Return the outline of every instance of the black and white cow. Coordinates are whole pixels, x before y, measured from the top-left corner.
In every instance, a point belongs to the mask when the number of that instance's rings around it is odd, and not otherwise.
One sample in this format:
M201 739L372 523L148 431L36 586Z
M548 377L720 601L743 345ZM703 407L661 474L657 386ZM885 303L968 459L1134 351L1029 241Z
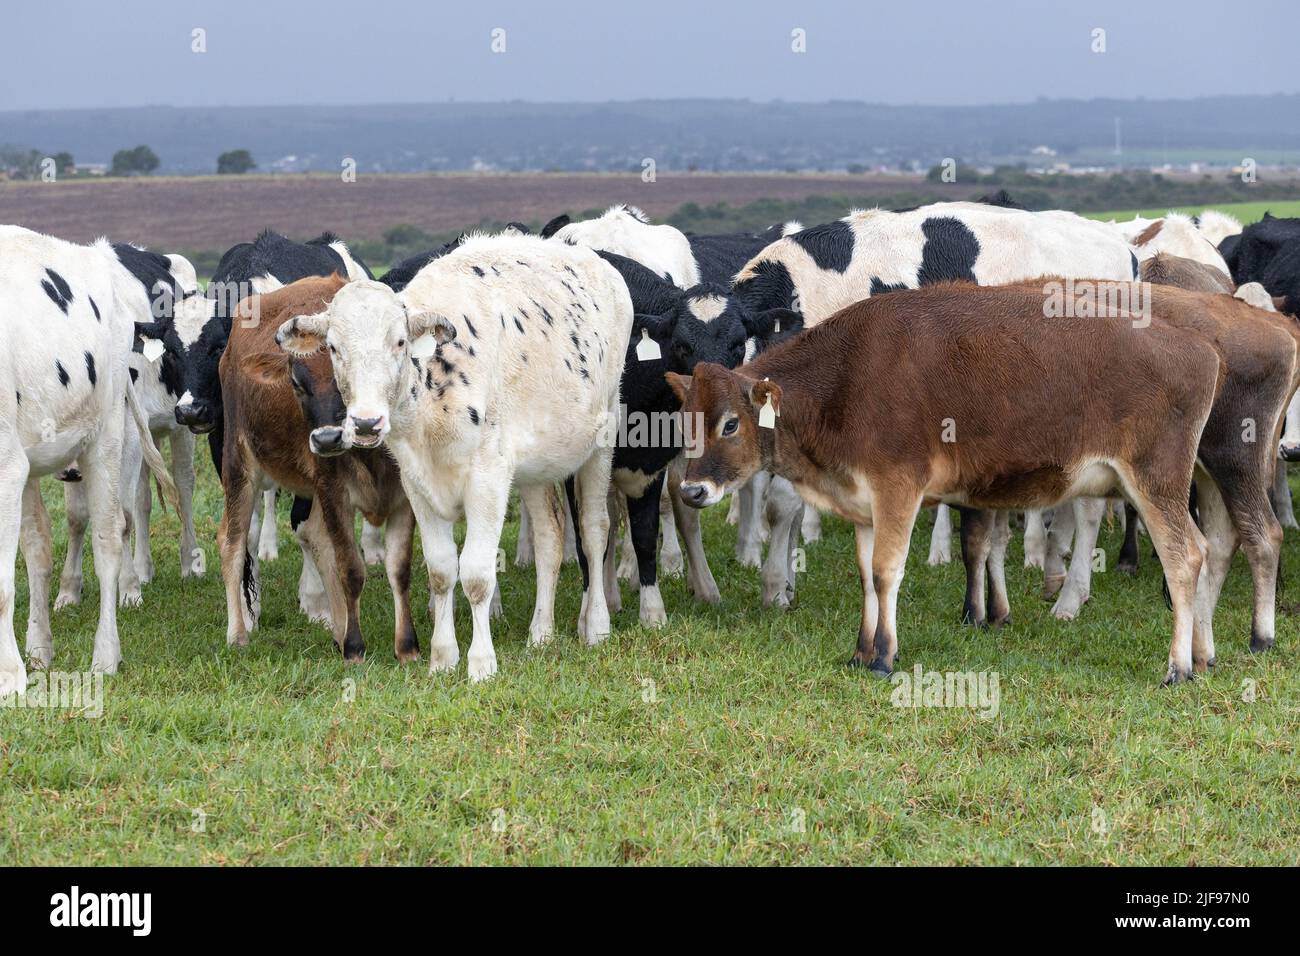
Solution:
M747 346L755 339L766 342L772 335L772 320L763 326L741 308L724 286L704 283L683 291L641 264L623 256L602 251L597 253L619 272L627 286L636 315L621 382L621 400L624 429L614 450L612 485L627 500L629 535L635 555L640 593L639 617L643 624L660 625L666 620L658 585L655 549L659 538L661 492L666 481L680 483L680 475L667 475L684 446L676 415L681 405L664 377L669 370L688 375L698 362L711 362L731 368L745 360ZM697 599L714 604L721 598L705 557L697 511L684 505L677 494L669 493L675 520L687 550L688 586ZM606 592L612 611L621 604L614 572L614 550L611 545L604 556Z
M29 581L28 657L39 666L48 666L54 656L48 604L52 557L49 517L40 495L39 479L79 462L93 533L92 544L100 585L100 610L92 666L95 671L114 673L122 659L116 619L117 589L125 524L119 486L123 473L135 474L139 459L123 460L129 454L142 455L171 503L176 504L175 488L153 441L128 371L139 285L105 239L84 247L14 226L0 226L0 613L0 695L26 692L26 667L14 633L16 551L21 543ZM127 427L137 435L134 444L125 440Z
M180 557L182 577L202 575L206 560L197 545L193 521L192 502L195 482L193 434L175 421L174 407L179 395L179 376L174 358L166 355L144 354L142 341L137 340L129 359L129 372L156 446L161 447L165 437L170 444L171 472L179 500L178 516L181 524ZM176 312L201 306L194 268L184 256L157 254L129 244L115 244L111 247L120 265L136 280L137 285L125 287L130 300L127 304L139 321L174 320ZM134 557L122 561L118 585L120 604L137 606L141 601L141 585L151 582L154 570L150 544L152 497L147 471L141 462L136 474L122 474L120 491L128 519L128 533L135 532ZM80 603L83 579L83 545L89 514L85 491L79 481L64 483L68 531L68 548L54 610Z
M1031 212L998 204L954 201L895 212L878 209L854 212L843 219L806 229L772 243L739 272L732 289L741 302L755 315L779 308L798 312L811 327L843 308L872 295L949 280L964 280L990 285L1048 276L1130 281L1137 276L1138 258L1111 226L1062 211ZM1054 611L1061 618L1073 617L1089 594L1092 552L1101 517L1091 505L1079 525L1068 578L1061 567L1049 569L1055 583L1064 583ZM1005 534L998 532L990 560L993 596L990 601L998 616L1007 613L1004 578ZM981 593L977 618L982 621L984 602ZM968 593L968 605L977 599Z

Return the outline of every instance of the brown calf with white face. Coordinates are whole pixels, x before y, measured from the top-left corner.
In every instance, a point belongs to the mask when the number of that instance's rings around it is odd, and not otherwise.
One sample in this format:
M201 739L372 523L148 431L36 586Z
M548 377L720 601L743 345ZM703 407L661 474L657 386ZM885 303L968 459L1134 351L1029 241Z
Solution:
M1199 439L1221 381L1222 364L1217 350L1202 336L1138 317L1044 319L1044 288L983 287L953 282L867 299L733 372L713 365L697 366L693 377L669 376L687 414L697 414L703 454L689 461L681 497L699 508L715 502L764 467L789 479L805 499L855 523L864 604L854 664L888 675L897 657L896 602L915 518L921 506L943 502L985 509L1044 508L1080 495L1101 496L1120 489L1137 506L1164 562L1174 609L1173 634L1165 681L1178 682L1207 667L1211 653L1192 610L1206 543L1186 510Z
M306 279L240 302L220 367L225 426L221 476L226 504L218 533L228 606L228 644L248 644L247 631L256 626L256 567L247 551L249 517L262 474L297 496L313 499L311 514L298 531L317 566L329 596L334 640L349 661L363 658L365 649L359 623L359 601L366 574L354 537L354 514L358 509L373 526L387 523L385 564L395 603L395 654L402 661L419 659L419 646L410 611L409 594L413 514L401 486L399 468L386 449L355 447L345 421L347 411L335 385L330 358L323 352L299 358L287 354L275 344L276 329L291 317L323 310L347 281L337 276Z

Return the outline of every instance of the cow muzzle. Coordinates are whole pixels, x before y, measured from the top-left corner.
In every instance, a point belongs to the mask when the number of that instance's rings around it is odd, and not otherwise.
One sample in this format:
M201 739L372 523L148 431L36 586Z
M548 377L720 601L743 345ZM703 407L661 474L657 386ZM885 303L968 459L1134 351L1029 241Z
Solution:
M345 434L345 429L339 426L325 426L313 430L309 437L309 447L312 453L320 457L332 457L345 453L350 446Z
M200 400L195 400L184 404L179 403L175 406L174 413L177 423L189 428L193 434L204 434L212 430L215 425L215 416L212 408L207 402Z
M716 504L723 497L723 491L713 481L684 481L680 486L679 493L682 501L689 506L700 509Z
M360 448L373 448L382 443L391 428L386 414L371 415L367 414L349 415L353 436L353 444Z
M1279 458L1284 461L1289 462L1300 462L1300 443L1290 443L1283 441L1279 447Z

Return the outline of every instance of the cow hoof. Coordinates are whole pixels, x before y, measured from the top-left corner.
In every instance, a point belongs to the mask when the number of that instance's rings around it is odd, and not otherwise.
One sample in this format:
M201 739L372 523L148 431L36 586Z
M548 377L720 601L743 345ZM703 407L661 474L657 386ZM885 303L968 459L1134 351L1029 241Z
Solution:
M549 628L537 628L535 629L530 627L530 632L527 644L531 648L540 648L544 647L550 643L553 637L553 631Z
M61 589L55 600L53 607L54 611L56 612L65 608L79 605L81 598L79 589L75 591Z
M444 646L430 645L430 661L429 672L431 676L441 673L454 671L458 665L459 657L459 650L454 641L449 645Z
M760 568L762 565L762 557L761 548L757 547L743 549L737 556L738 562L743 566L747 567Z
M662 555L658 566L658 572L660 576L673 577L679 577L685 572L685 564L682 553L678 552L674 554Z
M363 557L364 563L368 566L379 566L384 564L386 559L386 553L384 549L380 548L374 549L363 549Z
M111 655L101 655L97 653L92 660L92 673L100 673L108 675L113 675L117 673L121 662L121 658L120 653Z
M497 659L494 653L482 655L470 654L468 660L468 674L470 681L475 683L490 679L497 673Z
M26 655L29 663L33 668L44 670L49 668L53 659L53 649L51 637L47 635L43 638L38 638L34 641L30 636L26 643Z
M227 640L228 646L237 647L247 647L249 643L247 632L236 635L228 635Z
M1122 561L1116 565L1117 572L1130 576L1135 576L1137 573L1137 566L1134 562Z
M940 566L949 564L952 560L951 555L951 548L947 549L941 549L931 550L926 563L930 566Z
M1194 676L1193 670L1189 668L1184 669L1177 666L1171 662L1168 666L1166 674L1161 686L1168 686L1192 680Z
M648 596L644 591L640 600L639 619L642 625L648 627L663 627L667 622L667 614L660 597L657 593Z
M1252 633L1249 647L1250 653L1262 653L1267 651L1273 647L1275 643L1275 638L1263 638L1256 634Z
M0 699L13 695L25 695L27 687L27 677L26 668L20 663L0 667Z
M1058 575L1045 576L1042 587L1042 593L1045 600L1049 600L1055 597L1064 585L1066 576L1062 574Z
M1207 667L1211 669L1215 668L1217 661L1217 656L1212 656L1207 663Z
M122 592L119 596L119 607L138 607L142 605L142 595L139 589L137 588Z

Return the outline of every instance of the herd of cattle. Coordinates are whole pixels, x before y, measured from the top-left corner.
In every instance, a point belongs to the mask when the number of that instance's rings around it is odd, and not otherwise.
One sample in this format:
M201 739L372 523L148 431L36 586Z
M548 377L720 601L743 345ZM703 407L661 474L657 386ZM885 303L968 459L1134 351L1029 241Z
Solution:
M469 235L373 275L332 233L301 244L269 231L228 251L204 290L186 259L102 240L83 247L12 225L0 233L0 694L25 690L27 665L50 666L51 528L38 483L47 474L64 480L69 546L54 609L80 602L86 528L100 584L93 668L112 674L120 662L116 607L140 602L153 573L149 531L153 483L181 518L181 575L205 573L192 518L195 434L205 434L226 500L218 538L230 644L246 644L260 614L261 564L276 557L276 490L292 495L291 525L304 554L298 601L308 619L328 624L346 659L365 655L358 605L367 563L383 563L394 596L396 657L408 662L421 654L408 594L414 529L418 526L430 581L431 670L458 666L452 590L458 580L473 615L467 674L478 681L497 671L490 621L500 610L496 560L512 487L522 506L517 563L536 566L536 596L528 644L551 639L559 568L568 555L579 560L584 589L577 630L589 645L604 640L620 604L619 578L636 576L642 623L665 623L657 573L682 573L697 601L721 600L701 539L699 511L731 494L738 560L761 569L764 605L787 607L794 596L797 543L819 538L821 510L853 522L864 603L853 663L887 675L895 665L897 597L913 527L921 508L938 505L929 563L950 561L951 507L959 511L967 622L999 625L1010 617L1004 567L1013 513L1024 513L1026 564L1040 567L1057 617L1072 618L1089 598L1096 536L1111 500L1127 499L1122 570L1135 567L1139 521L1162 561L1174 622L1165 682L1179 682L1215 663L1212 615L1233 554L1242 545L1254 580L1251 651L1271 647L1283 524L1296 527L1281 459L1300 460L1300 220L1267 218L1246 228L1221 213L1102 224L1064 211L1026 212L1002 194L979 201L860 212L815 228L787 222L759 235L687 235L622 204L589 221L552 220L537 236L515 223L497 235ZM22 545L31 596L25 656L14 636L16 550ZM647 433L627 424L663 418L672 427ZM467 525L459 555L452 530Z

